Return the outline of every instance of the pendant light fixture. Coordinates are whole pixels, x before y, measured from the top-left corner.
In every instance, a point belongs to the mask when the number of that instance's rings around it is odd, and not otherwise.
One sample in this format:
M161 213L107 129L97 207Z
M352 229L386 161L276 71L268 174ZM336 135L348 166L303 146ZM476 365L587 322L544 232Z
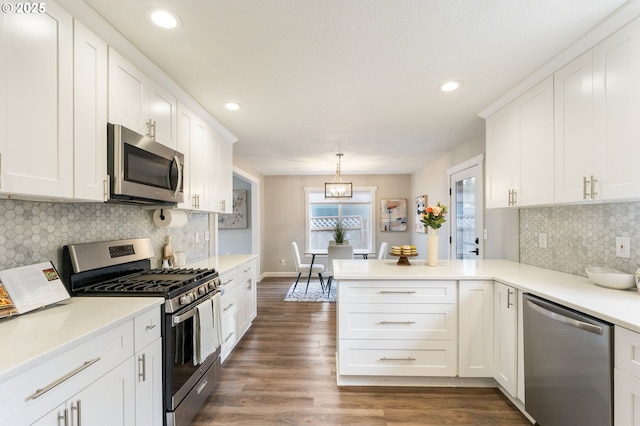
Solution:
M341 174L341 158L343 155L343 153L336 154L338 161L336 171L333 181L330 183L325 183L325 199L348 199L352 198L352 183L350 182L346 183L342 181Z

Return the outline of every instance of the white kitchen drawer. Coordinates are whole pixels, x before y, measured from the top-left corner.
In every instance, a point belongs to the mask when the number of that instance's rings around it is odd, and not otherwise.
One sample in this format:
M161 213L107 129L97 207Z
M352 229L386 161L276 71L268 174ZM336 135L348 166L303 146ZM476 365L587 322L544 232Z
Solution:
M428 303L456 303L456 281L410 281L406 280L398 281L388 280L372 281L358 281L340 280L338 286L338 298L341 303L417 303L421 304Z
M225 313L222 317L222 343L221 347L222 359L224 361L230 353L235 345L238 337L237 332L237 310L233 307L232 310Z
M136 352L150 344L161 336L161 327L160 308L155 308L135 317L134 319L135 347Z
M640 379L640 334L618 326L615 326L614 330L615 336L615 347L614 354L616 367Z
M238 280L241 282L245 282L247 278L254 276L256 271L256 263L255 259L253 259L241 265L237 268Z
M71 348L55 357L32 368L29 371L9 379L0 386L0 420L20 410L28 410L29 418L36 419L51 411L61 403L115 367L134 354L133 319L123 324L105 332L77 346ZM38 391L51 387L49 391L42 393L34 398Z
M339 311L339 332L340 338L353 339L410 339L433 340L452 340L456 338L457 322L457 311L456 304L340 304Z
M455 341L428 341L406 340L387 341L383 340L339 340L339 375L407 376L440 376L451 377L457 375L457 345Z
M237 287L225 288L221 296L221 301L222 315L226 314L232 310L237 310L237 306L238 300L237 294L238 290Z
M219 278L224 289L225 288L229 288L233 287L238 284L239 280L238 279L238 272L237 268L233 268L219 275Z

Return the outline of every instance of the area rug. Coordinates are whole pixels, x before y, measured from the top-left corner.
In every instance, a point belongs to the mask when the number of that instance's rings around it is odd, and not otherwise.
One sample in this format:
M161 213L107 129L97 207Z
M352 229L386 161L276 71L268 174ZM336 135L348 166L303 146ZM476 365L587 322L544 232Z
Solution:
M327 296L326 292L323 292L319 281L311 281L308 290L305 295L306 282L301 279L294 292L294 284L291 285L285 297L284 301L291 302L336 302L336 290L333 284L331 288L330 294Z

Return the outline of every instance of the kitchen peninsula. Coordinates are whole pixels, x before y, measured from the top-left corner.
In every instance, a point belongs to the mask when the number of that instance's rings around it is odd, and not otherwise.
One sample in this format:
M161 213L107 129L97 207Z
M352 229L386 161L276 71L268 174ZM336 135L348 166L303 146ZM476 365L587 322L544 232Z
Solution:
M337 288L337 385L432 386L498 386L524 413L523 294L529 293L615 324L615 373L614 392L616 401L623 401L628 394L638 395L638 371L629 373L626 364L636 364L635 360L623 360L640 347L640 296L636 290L615 290L596 286L587 278L504 260L441 260L438 267L427 267L424 260L412 260L410 266L397 265L394 260L338 260L334 265ZM616 405L616 419L623 418L630 409L621 404ZM618 379L622 375L633 381L633 386Z

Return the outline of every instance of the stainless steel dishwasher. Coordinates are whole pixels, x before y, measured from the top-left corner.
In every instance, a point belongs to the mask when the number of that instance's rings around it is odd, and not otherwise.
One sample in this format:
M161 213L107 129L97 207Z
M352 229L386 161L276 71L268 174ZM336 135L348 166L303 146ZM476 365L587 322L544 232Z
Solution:
M565 307L529 294L525 294L523 315L524 329L525 409L541 426L605 426L613 424L613 411L612 407L613 395L613 329L611 324Z

